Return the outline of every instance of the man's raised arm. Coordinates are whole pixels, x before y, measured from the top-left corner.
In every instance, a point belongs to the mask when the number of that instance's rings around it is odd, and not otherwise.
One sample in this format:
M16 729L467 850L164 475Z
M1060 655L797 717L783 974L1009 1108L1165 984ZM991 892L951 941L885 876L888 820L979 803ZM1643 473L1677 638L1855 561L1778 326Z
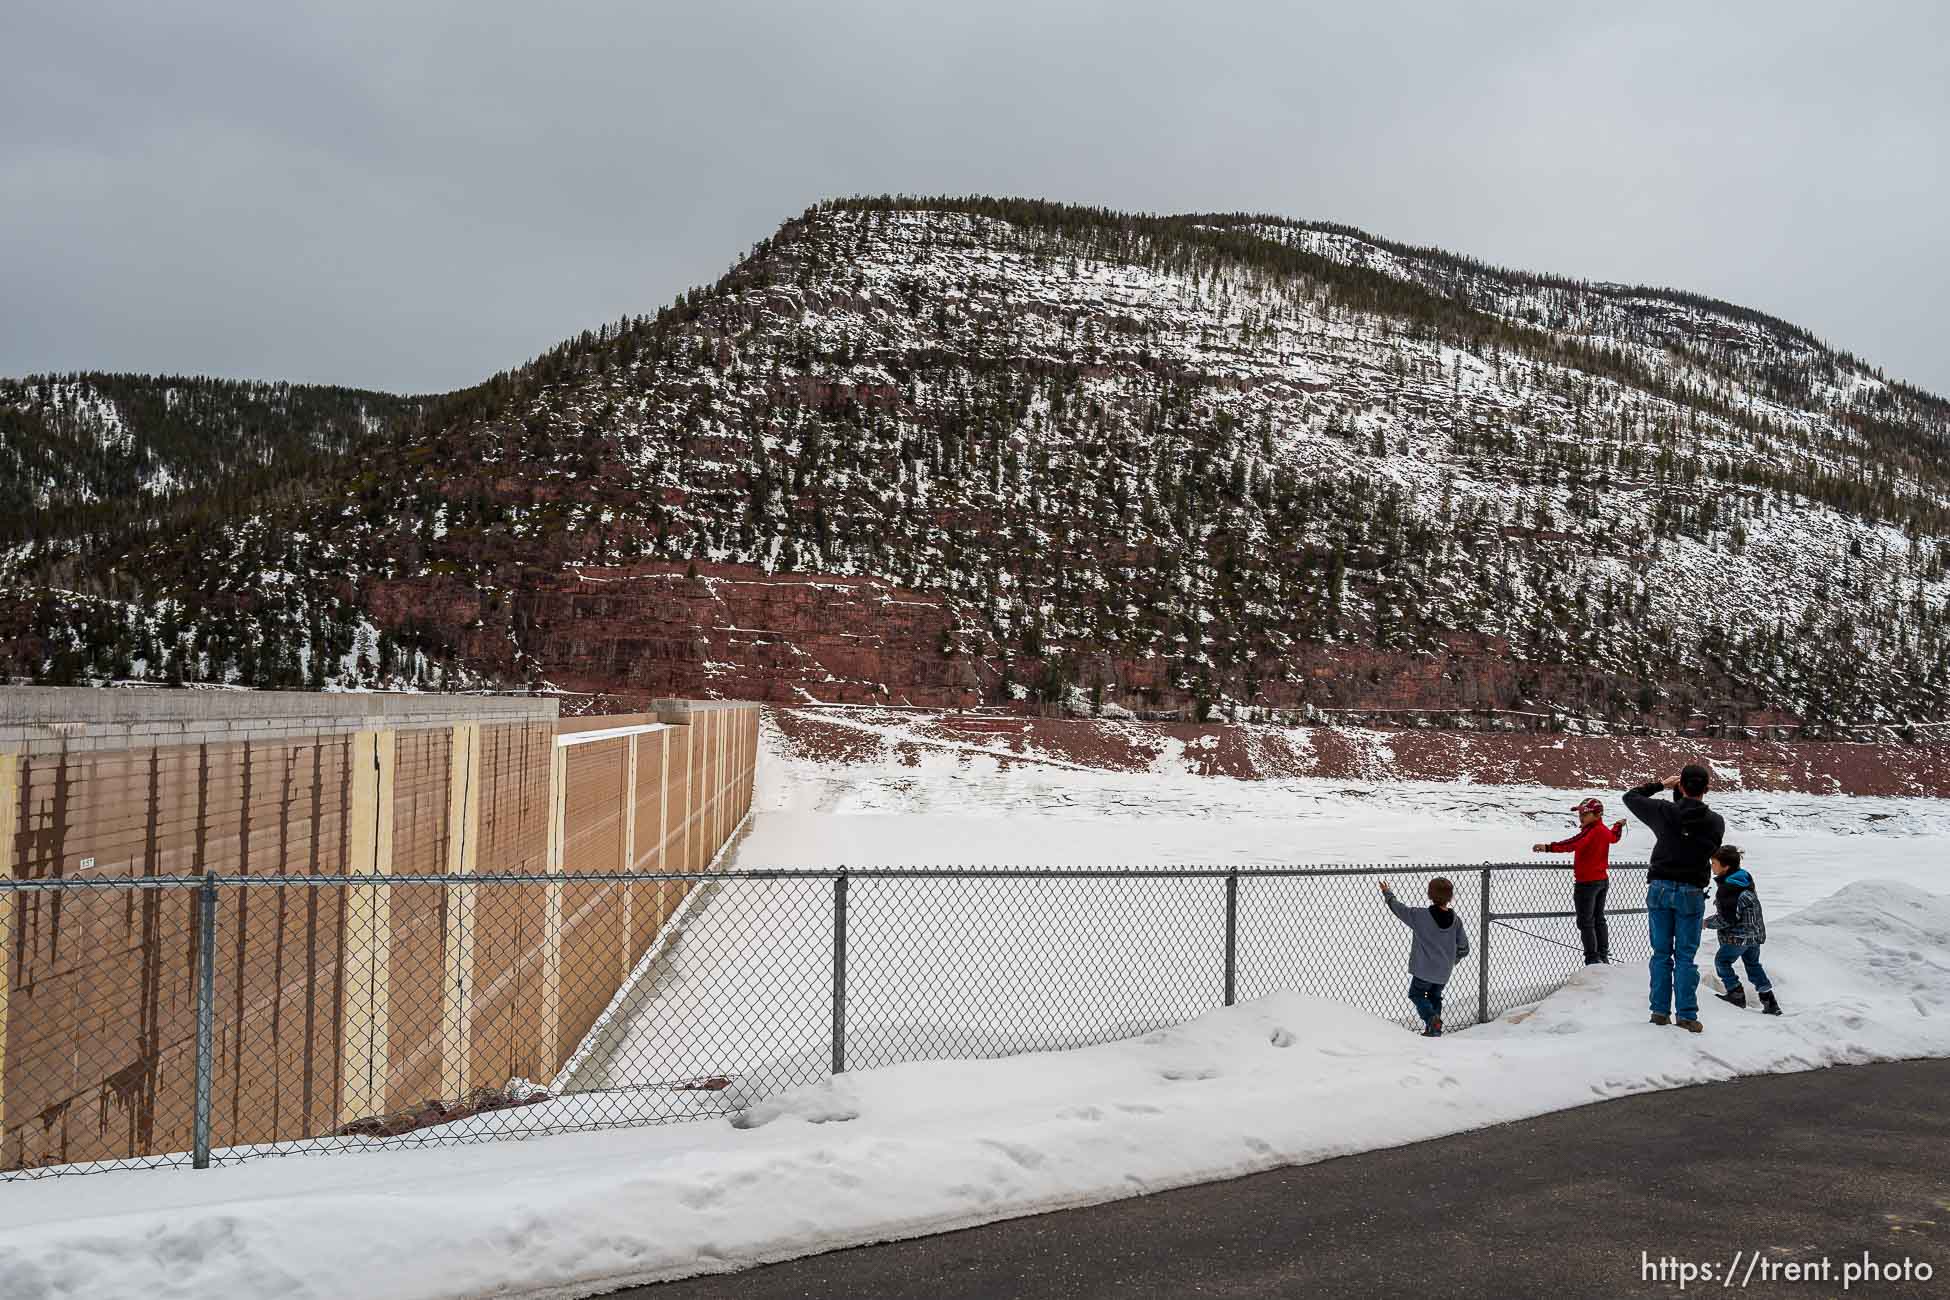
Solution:
M1656 832L1669 826L1674 810L1673 805L1669 802L1657 800L1656 796L1670 787L1666 781L1654 780L1624 792L1623 801L1627 809L1642 822Z

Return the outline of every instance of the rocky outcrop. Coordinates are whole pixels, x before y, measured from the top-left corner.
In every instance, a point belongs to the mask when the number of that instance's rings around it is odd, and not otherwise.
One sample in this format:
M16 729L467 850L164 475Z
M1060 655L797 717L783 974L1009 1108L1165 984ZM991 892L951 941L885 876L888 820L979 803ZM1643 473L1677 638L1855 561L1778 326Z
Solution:
M417 621L458 648L468 662L515 677L532 663L547 682L570 693L600 693L611 699L708 696L780 702L889 703L953 708L978 703L983 673L995 670L975 658L942 653L958 622L952 604L940 596L909 591L876 579L771 573L751 566L660 563L527 572L513 586L507 618L486 609L487 598L440 579L394 581L376 586L369 604L377 617Z
M752 565L651 563L527 571L514 583L505 613L490 609L491 598L456 578L441 575L373 583L364 602L382 628L432 633L481 670L518 678L531 664L547 682L567 692L627 698L704 695L787 704L805 702L971 708L992 700L1011 669L1010 657L957 602L939 593L915 592L872 578L766 572ZM1275 714L1347 709L1436 713L1510 709L1534 693L1561 700L1602 700L1610 684L1602 673L1522 664L1498 638L1455 632L1439 653L1406 654L1361 647L1302 646L1242 704ZM1199 701L1170 660L1114 656L1074 643L1074 695L1049 707L1080 707L1098 682L1097 706L1136 713L1193 716ZM1018 707L1036 711L1027 695Z

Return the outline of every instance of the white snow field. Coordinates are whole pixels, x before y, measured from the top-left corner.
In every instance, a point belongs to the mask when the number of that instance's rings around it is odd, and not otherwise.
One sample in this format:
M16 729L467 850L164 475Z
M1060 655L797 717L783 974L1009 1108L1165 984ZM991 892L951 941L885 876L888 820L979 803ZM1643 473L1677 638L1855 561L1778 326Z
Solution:
M790 753L767 717L752 829L728 865L743 868L785 866L862 868L925 864L1110 866L1538 862L1568 863L1568 856L1532 855L1531 844L1565 838L1576 829L1570 806L1590 794L1605 800L1607 818L1628 820L1626 838L1611 851L1614 862L1643 861L1652 840L1624 809L1618 790L1468 783L1300 779L1244 780L1191 774L1171 751L1143 772L1102 771L1040 760L1003 762L992 751L917 748L900 727L831 719L882 744L882 759L870 764L825 764ZM1709 796L1728 824L1728 840L1744 848L1770 908L1799 908L1862 876L1908 880L1929 890L1950 890L1950 799L1853 797L1725 790Z
M636 1282L739 1268L858 1243L912 1236L1439 1136L1607 1098L1738 1076L1950 1052L1950 802L1735 794L1715 798L1751 862L1769 913L1765 960L1788 1014L1776 1019L1706 1001L1704 1036L1646 1024L1642 964L1583 969L1549 997L1436 1041L1338 1000L1243 985L1240 1005L1194 1013L1215 1000L1204 948L1184 1021L1117 1041L992 1059L916 1061L854 1071L767 1097L746 1086L716 1096L745 1109L692 1122L509 1142L258 1160L206 1170L143 1170L0 1184L0 1295L21 1300L91 1297L582 1297ZM1524 860L1530 842L1561 834L1578 791L1486 786L1233 781L1168 773L1108 774L940 755L877 766L827 766L784 754L765 755L758 815L730 865L1110 864ZM938 1002L940 1025L980 1051L981 1020L963 1019L956 964L975 950L909 912L862 937L937 976L900 1004L907 1013ZM765 927L826 942L825 882L785 882L721 893L745 912L709 931L753 940L746 965L774 970ZM686 939L655 1004L637 1008L635 1050L651 1050L720 964L741 959ZM1385 946L1347 953L1384 971L1405 962L1406 939L1375 903L1328 937ZM1643 856L1643 831L1616 850L1620 860ZM859 1012L871 1052L872 987ZM819 1032L784 1050L823 1051ZM1014 935L1025 954L1049 938ZM759 997L764 977L734 985Z

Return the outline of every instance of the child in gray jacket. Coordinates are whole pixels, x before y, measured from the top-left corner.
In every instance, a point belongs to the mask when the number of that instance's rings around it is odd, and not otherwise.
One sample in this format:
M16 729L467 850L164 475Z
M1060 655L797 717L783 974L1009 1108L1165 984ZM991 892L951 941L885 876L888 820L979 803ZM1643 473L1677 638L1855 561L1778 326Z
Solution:
M1450 906L1454 893L1453 883L1445 877L1435 877L1426 886L1431 905L1426 908L1411 908L1396 899L1388 882L1381 882L1380 888L1389 909L1412 930L1409 996L1425 1026L1424 1037L1442 1036L1442 993L1457 961L1469 955L1470 947L1465 927Z

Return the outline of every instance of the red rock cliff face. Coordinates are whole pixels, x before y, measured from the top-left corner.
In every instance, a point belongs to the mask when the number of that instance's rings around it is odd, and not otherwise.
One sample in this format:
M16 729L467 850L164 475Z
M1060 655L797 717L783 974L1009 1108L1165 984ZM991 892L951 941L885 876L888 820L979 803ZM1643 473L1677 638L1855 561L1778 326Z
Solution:
M967 610L942 593L911 591L874 578L768 573L754 566L656 563L525 571L513 585L512 601L491 605L471 584L447 575L375 582L365 604L382 628L431 627L475 666L514 678L533 674L564 690L627 698L661 695L706 695L784 703L887 703L939 708L970 707L999 699L1008 661ZM1261 682L1255 703L1276 710L1302 707L1425 710L1508 708L1543 683L1553 699L1601 698L1605 684L1597 675L1519 665L1495 639L1456 634L1441 654L1401 654L1361 647L1311 646L1285 663L1283 674ZM1076 686L1104 683L1104 701L1130 709L1192 711L1196 692L1176 661L1160 656L1133 660L1060 645L1074 656Z
M455 576L438 574L370 583L363 603L383 629L428 631L478 669L511 680L532 680L610 701L604 708L628 709L661 694L795 703L887 704L959 709L1005 701L1025 712L1038 711L1033 700L1011 700L1005 685L1012 659L989 635L976 613L944 593L909 590L876 578L766 572L757 566L648 562L622 566L524 567L502 597ZM1386 723L1392 714L1525 710L1539 697L1576 712L1579 700L1599 714L1618 683L1601 672L1521 662L1499 638L1452 632L1438 652L1402 653L1361 646L1304 645L1258 683L1250 704L1278 712L1361 710ZM1184 662L1162 655L1130 659L1059 640L1045 650L1069 658L1074 686L1085 691L1101 683L1103 703L1142 714L1193 716L1201 689ZM1042 664L1015 659L1017 676L1033 682ZM1753 713L1747 724L1762 728L1785 718Z
M527 573L515 587L511 611L488 611L433 579L377 584L367 604L380 624L396 626L409 615L432 619L469 661L514 676L531 668L564 691L598 693L622 699L664 695L709 696L787 702L887 703L953 707L978 703L985 666L967 656L945 656L940 646L958 618L947 600L874 579L768 573L751 566L648 564Z

